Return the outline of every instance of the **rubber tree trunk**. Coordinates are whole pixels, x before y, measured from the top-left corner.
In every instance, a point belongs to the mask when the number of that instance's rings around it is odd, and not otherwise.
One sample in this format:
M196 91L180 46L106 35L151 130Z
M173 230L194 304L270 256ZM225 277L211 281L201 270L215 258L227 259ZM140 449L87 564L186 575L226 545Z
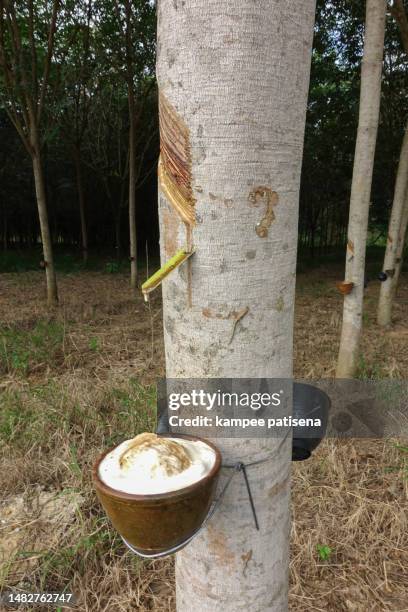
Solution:
M7 209L5 205L3 205L3 251L7 253L8 247L8 224Z
M194 246L196 251L188 264L173 272L163 283L165 349L167 377L291 377L294 298L299 189L315 4L314 0L299 0L294 7L279 0L224 0L194 0L185 3L163 0L158 4L158 51L157 70L160 98L161 148L159 209L162 263L181 247ZM176 557L177 612L237 612L241 610L285 612L288 604L288 571L291 440L286 440L275 460L250 468L249 476L259 516L260 532L255 531L243 480L236 477L208 527ZM225 462L252 461L274 451L281 439L216 439Z
M129 120L129 225L130 247L131 286L132 290L136 291L138 280L137 257L137 243L136 220L136 162L135 139L135 116L134 93L131 85L128 85L128 92Z
M41 152L37 136L35 134L32 139L32 160L36 197L39 217L41 237L42 242L47 289L47 302L49 306L55 306L58 302L58 294L56 277L53 256L52 244L47 210L46 193L43 170L41 160Z
M397 291L400 274L403 263L403 257L406 238L408 222L408 191L407 194L403 213L399 232L397 248L396 252L394 274L391 278L389 287L390 301L390 323L391 321L392 307Z
M346 254L345 281L355 283L351 292L344 297L343 318L336 375L339 379L353 377L357 367L359 344L361 333L363 305L365 261L369 208L376 141L379 115L386 6L386 0L366 0L366 19L364 49L361 71L359 118L355 151L351 192Z
M82 172L81 156L79 150L75 150L73 154L76 174L76 178L78 198L79 206L81 229L81 234L82 248L83 260L85 264L88 259L88 243L87 228L85 210L85 195Z
M404 133L395 185L394 196L387 237L387 242L384 260L383 270L387 275L387 279L381 284L377 315L378 325L387 326L391 324L392 310L392 304L395 293L396 283L394 282L395 278L397 259L402 256L402 252L398 255L400 240L399 241L400 234L403 224L404 210L407 205L408 165L408 124Z
M122 253L121 244L121 208L119 208L115 213L115 245L116 259L120 261Z
M399 278L401 271L403 263L404 248L405 248L407 234L408 220L408 193L402 221L399 236L396 261L395 272L393 279L394 281L394 293L396 292L398 285Z

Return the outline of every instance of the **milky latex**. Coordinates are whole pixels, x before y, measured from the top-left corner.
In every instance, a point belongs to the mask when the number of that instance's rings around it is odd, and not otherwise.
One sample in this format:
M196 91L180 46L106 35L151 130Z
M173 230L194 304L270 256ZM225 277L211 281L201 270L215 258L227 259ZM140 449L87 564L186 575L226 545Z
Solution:
M114 489L123 492L144 495L163 493L177 490L188 486L198 481L208 474L214 465L216 457L214 450L208 445L201 441L178 438L168 438L149 433L144 433L122 443L105 456L99 466L99 476L104 483Z

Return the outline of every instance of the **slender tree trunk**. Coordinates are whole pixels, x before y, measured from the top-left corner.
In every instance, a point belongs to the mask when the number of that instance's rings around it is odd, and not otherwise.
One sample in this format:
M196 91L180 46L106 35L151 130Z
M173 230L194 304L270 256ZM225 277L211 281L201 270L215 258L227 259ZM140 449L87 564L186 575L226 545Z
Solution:
M129 225L130 247L131 286L131 288L136 292L138 279L137 258L137 243L136 220L136 212L135 208L136 200L136 162L135 139L135 115L134 92L131 84L128 84L128 91L129 119Z
M403 263L403 257L406 238L408 222L408 192L407 192L404 211L403 212L401 224L398 237L398 242L395 261L394 275L391 278L389 291L390 295L390 306L391 310L397 291L399 279ZM390 321L391 319L391 311L390 313Z
M48 218L46 195L43 170L41 160L41 153L37 134L34 134L31 141L32 145L32 162L37 204L39 216L40 227L46 277L47 289L47 301L49 306L55 306L58 302L58 294L55 270L54 265L52 244Z
M73 155L75 167L77 188L79 207L81 228L81 235L82 247L83 261L86 263L88 259L88 243L87 228L85 210L85 195L83 181L81 159L80 152L76 147L73 152Z
M366 21L364 51L361 70L360 103L359 116L351 192L347 242L345 274L346 281L355 283L351 293L344 297L343 319L336 375L339 379L353 377L356 370L362 323L366 243L373 168L379 116L386 5L386 0L366 0Z
M402 143L395 186L394 196L387 237L387 242L383 267L383 271L387 273L387 280L381 284L377 316L378 324L383 326L387 326L391 324L392 310L392 303L395 293L396 283L394 282L399 246L400 243L399 238L403 223L404 210L407 206L408 166L408 125L407 123Z
M408 193L407 198L403 216L399 236L396 263L395 269L394 280L395 287L394 291L396 291L398 284L399 278L403 264L403 258L406 242L408 222Z
M8 247L8 225L7 210L5 204L3 207L3 251L7 253Z
M160 192L159 203L162 262L180 248L193 245L196 250L190 265L171 274L163 284L166 367L168 377L292 377L292 347L299 188L315 4L314 0L298 0L296 8L278 0L225 0L220 11L219 0L194 0L184 3L162 0L158 6L158 52L157 69L160 97L161 133ZM282 612L287 611L291 442L288 438L273 461L250 468L251 487L259 515L260 531L254 529L244 481L236 477L208 527L176 557L177 612L240 612ZM272 439L215 439L225 462L252 461L274 451L282 440Z
M119 207L115 214L115 245L116 259L119 260L121 259L121 207Z

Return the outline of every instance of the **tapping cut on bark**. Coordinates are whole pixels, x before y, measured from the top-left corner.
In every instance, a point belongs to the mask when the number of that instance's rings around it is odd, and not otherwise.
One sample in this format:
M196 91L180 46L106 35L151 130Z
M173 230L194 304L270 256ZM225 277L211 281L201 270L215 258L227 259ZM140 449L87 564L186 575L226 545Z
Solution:
M166 257L170 257L174 255L179 247L178 234L179 228L182 222L179 215L175 214L174 209L169 206L169 207L163 210L163 230L164 248Z
M192 191L191 178L191 154L189 130L180 116L161 92L159 98L160 151L160 157L158 169L158 175L161 189L168 200L182 218L184 222L190 225L195 225L194 199Z
M264 217L256 224L255 231L259 237L264 238L268 236L268 230L275 218L273 207L277 205L279 200L278 194L267 187L260 186L253 189L250 193L248 198L251 205L257 207L258 207L263 200L266 200L266 208Z

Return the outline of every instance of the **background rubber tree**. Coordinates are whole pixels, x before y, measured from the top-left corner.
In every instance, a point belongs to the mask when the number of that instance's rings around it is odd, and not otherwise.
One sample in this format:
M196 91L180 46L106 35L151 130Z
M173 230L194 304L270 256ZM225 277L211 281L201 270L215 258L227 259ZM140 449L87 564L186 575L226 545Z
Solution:
M118 72L107 67L98 77L89 111L88 120L89 128L83 146L83 156L85 164L93 171L108 203L109 213L104 215L104 223L99 225L99 231L113 228L115 250L117 258L122 256L123 221L128 202L127 194L129 189L129 131L127 90L126 83ZM150 91L150 83L143 90L145 96L142 101L140 124L135 144L136 150L136 166L134 175L136 182L136 189L139 189L152 174L157 165L156 143L157 137L156 118L152 113L157 111L156 92L154 87ZM98 235L91 236L96 241L100 240Z
M379 116L381 87L382 62L383 58L386 6L386 0L367 0L365 29L364 50L361 68L361 76L359 118L355 151L351 192L345 268L345 280L354 284L350 293L344 297L343 315L340 344L336 374L338 378L353 377L357 367L359 344L361 335L364 291L365 262L368 222L372 180Z
M84 142L84 155L87 164L95 173L107 199L111 213L110 218L105 220L105 227L112 228L114 236L113 241L117 259L122 256L121 229L123 215L126 205L126 190L128 183L128 170L129 166L128 141L127 96L125 85L116 71L107 69L98 75L97 88L89 112L88 122L90 127L88 137ZM103 51L103 47L97 51Z
M158 5L158 49L157 68L161 130L161 161L159 165L161 257L163 262L186 244L196 248L189 270L188 264L164 280L163 288L166 371L168 377L291 377L294 297L299 189L315 4L314 0L300 0L294 8L281 0L225 0L220 11L219 0L197 0L187 3L162 0ZM176 556L177 605L179 612L190 612L193 607L201 612L280 611L287 610L290 515L289 507L290 489L291 440L286 438L274 460L250 468L249 476L259 516L260 532L254 530L244 482L238 477L231 485L218 512L205 531ZM278 449L282 439L216 439L226 463L256 460Z
M129 129L129 184L128 201L129 223L130 260L131 276L130 284L132 289L136 292L138 281L137 250L136 209L136 144L135 140L136 136L136 114L134 84L134 50L132 38L132 4L131 0L124 0L124 9L125 14L124 23L125 55L125 76L127 85L128 97ZM120 7L117 2L117 13L120 15Z
M402 255L399 248L400 242L404 243L406 226L404 213L408 205L407 197L408 177L408 124L404 133L397 173L393 203L388 229L386 248L383 266L383 271L386 275L386 280L381 283L380 294L378 306L377 319L379 325L386 326L391 325L392 313L392 305L397 285L394 280L397 264Z
M140 157L138 149L138 134L146 137L146 129L140 125L145 103L155 83L153 78L154 72L154 56L155 48L154 41L155 15L153 3L142 0L105 0L101 5L104 25L106 53L125 85L127 94L128 116L128 204L130 267L131 273L130 287L136 292L138 281L137 248L136 208L136 191L140 173Z
M381 285L377 316L378 325L389 326L392 320L392 308L400 274L408 220L408 195L407 191L408 183L408 124L404 133L398 166L393 203L388 229L386 248L384 259L383 270L387 275L386 279ZM395 0L391 8L391 12L398 25L404 50L408 55L408 19L402 0Z
M129 181L127 170L122 179L117 172L117 160L112 156L113 167L105 168L102 176L95 170L95 135L99 130L100 116L91 109L104 105L103 80L113 83L124 102L115 106L122 116L109 122L114 131L108 137L119 144L114 125L123 125L123 154L126 162L129 135L128 97L125 76L124 33L124 5L120 2L121 30L114 7L115 0L92 0L92 10L89 63L83 44L86 40L88 0L76 0L74 15L66 15L70 2L64 2L65 12L57 31L51 85L55 83L54 72L60 72L60 90L47 99L41 130L47 125L46 145L41 154L46 173L47 201L53 240L58 240L58 257L70 250L76 252L82 249L81 216L78 212L78 184L70 143L75 131L73 98L78 92L72 85L82 83L79 111L81 125L83 111L88 112L88 123L81 146L81 179L86 201L87 238L95 253L104 252L111 260L115 241L114 225L119 229L123 255L129 255L128 193ZM300 203L299 234L299 270L306 268L311 255L318 258L325 254L336 256L345 248L349 211L351 181L358 117L361 63L364 39L365 3L358 0L339 0L334 3L318 0L306 127ZM396 20L388 19L383 68L380 115L370 209L368 248L370 256L385 241L393 198L395 179L404 128L404 119L408 117L408 99L404 94L408 86L407 62ZM155 200L156 182L152 169L158 156L157 121L157 98L154 85L146 99L144 85L155 80L152 62L155 45L155 23L152 3L136 0L130 5L136 18L132 20L132 34L134 43L137 159L136 214L140 255L145 252L147 239L150 257L156 256L158 230L156 209L151 204ZM32 163L20 146L18 133L7 118L4 108L0 101L0 156L5 155L8 161L2 171L0 233L12 253L22 248L34 266L41 240L37 209L33 195ZM62 67L59 50L75 31L77 36ZM138 30L146 35L146 46L139 44ZM141 156L152 133L156 133L148 145L139 171ZM143 49L148 49L146 65L139 61L143 56ZM104 175L109 177L109 196L104 184ZM20 147L20 154L11 158L9 152ZM140 100L144 111L139 120ZM374 271L368 261L368 275ZM50 109L51 97L57 105ZM55 111L57 122L50 114ZM43 0L34 6L42 6ZM0 266L5 266L5 257Z
M403 263L403 258L405 246L407 232L408 222L408 191L406 197L405 207L403 213L401 225L398 237L398 242L396 256L395 271L394 275L392 279L393 283L392 290L392 296L395 296L398 287L398 283Z
M64 146L68 151L74 166L79 210L82 256L85 263L88 259L88 233L86 213L86 199L83 166L83 156L84 142L88 135L89 115L93 97L96 92L97 64L95 56L95 43L97 16L95 21L95 12L92 0L78 0L77 5L76 21L75 26L77 32L75 38L69 49L64 65L59 65L60 76L58 80L60 87L59 96L61 103L56 109L56 115L55 120L58 125L63 140Z
M50 78L54 56L55 36L58 19L61 13L61 2L57 0L45 0L41 2L30 0L23 2L12 0L0 0L0 100L31 158L40 226L47 287L47 302L51 306L58 302L58 294L47 208L45 183L42 160L42 148L44 132L44 114L50 87Z

